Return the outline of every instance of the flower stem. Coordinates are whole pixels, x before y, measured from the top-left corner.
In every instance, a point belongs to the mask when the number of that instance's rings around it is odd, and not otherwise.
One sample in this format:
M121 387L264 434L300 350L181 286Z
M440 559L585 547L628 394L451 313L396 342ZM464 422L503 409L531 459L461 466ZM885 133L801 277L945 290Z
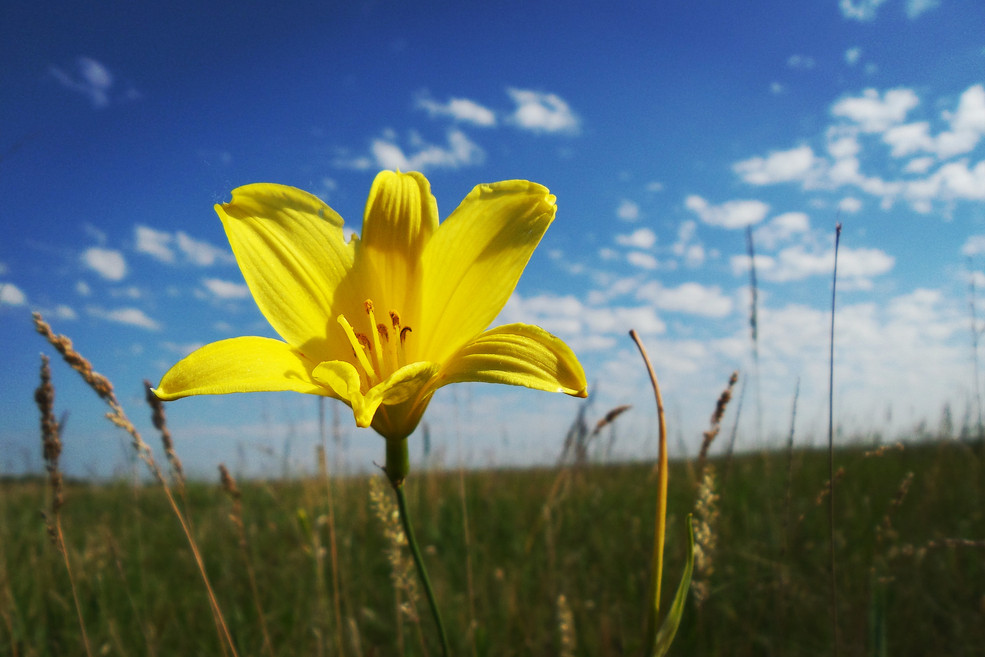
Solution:
M448 657L449 653L447 637L441 615L437 605L432 586L423 561L413 529L407 508L403 485L404 480L409 470L409 457L407 439L401 440L387 440L385 472L396 494L399 514L405 536L408 542L419 577L424 587L430 609L436 625L440 639L443 657Z
M440 638L442 653L445 657L449 656L448 642L441 615L437 605L433 589L425 567L422 558L413 530L407 508L402 482L393 486L397 497L398 509L404 532L411 550L415 565L425 590L430 609L434 619Z

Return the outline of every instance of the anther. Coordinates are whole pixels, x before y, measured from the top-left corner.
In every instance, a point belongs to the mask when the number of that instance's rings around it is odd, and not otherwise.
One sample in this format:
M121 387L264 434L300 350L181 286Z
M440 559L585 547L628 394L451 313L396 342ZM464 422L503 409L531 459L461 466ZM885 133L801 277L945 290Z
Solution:
M399 331L400 327L400 318L396 311L391 310L389 313L391 320L394 331Z
M400 341L402 346L405 342L408 333L412 332L412 328L408 326L401 329L400 334Z
M380 336L384 341L389 342L389 332L385 324L381 323L376 325L377 331Z

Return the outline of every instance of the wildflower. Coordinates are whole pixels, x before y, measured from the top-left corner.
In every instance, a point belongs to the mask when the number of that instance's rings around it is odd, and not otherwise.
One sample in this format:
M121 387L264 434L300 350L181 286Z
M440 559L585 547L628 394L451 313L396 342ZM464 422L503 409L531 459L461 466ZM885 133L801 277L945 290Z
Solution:
M441 225L428 180L421 174L383 171L374 180L364 214L362 236L344 240L342 217L316 197L296 188L273 184L252 184L233 190L231 203L216 206L235 256L258 307L282 339L239 337L204 345L168 370L155 392L164 401L194 395L260 391L290 391L334 397L351 406L357 426L371 426L389 442L402 441L414 431L436 389L451 383L471 381L509 384L585 397L587 385L582 367L568 345L539 327L514 323L486 330L508 299L532 253L556 214L555 199L541 184L517 180L478 185Z

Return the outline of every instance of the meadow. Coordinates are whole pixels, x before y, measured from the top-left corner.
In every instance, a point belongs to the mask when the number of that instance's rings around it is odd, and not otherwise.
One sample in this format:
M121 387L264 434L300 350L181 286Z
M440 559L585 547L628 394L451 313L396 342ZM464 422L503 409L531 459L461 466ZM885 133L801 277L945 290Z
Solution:
M417 470L407 481L407 497L455 655L641 655L643 611L653 530L655 477L652 463L600 464L589 461L552 468L479 471ZM427 608L395 531L395 513L384 475L331 478L322 476L290 481L172 483L239 655L421 655L438 653ZM225 653L189 544L159 484L65 482L60 521L78 600L77 611L65 563L38 512L50 510L52 490L46 478L3 482L0 501L0 655L85 655L80 616L94 655L220 655ZM836 452L835 541L838 649L840 655L985 655L985 465L981 441L938 439L927 442L875 446L870 439ZM827 506L828 452L803 449L744 454L708 460L703 473L714 473L714 484L700 491L696 462L671 462L665 600L672 596L684 560L686 514L695 513L699 547L693 587L671 655L833 655Z

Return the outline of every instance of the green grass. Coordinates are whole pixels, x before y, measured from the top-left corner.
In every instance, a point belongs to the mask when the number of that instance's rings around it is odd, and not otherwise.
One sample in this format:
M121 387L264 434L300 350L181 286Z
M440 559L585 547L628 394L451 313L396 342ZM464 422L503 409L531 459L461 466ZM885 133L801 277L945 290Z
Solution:
M559 651L556 599L564 593L574 616L576 655L640 655L647 567L652 541L655 493L650 464L465 473L471 545L466 548L458 473L412 472L407 484L408 502L456 655L556 655ZM868 655L873 611L885 614L889 655L982 655L985 647L985 550L976 546L922 547L945 538L985 539L985 471L981 449L953 441L909 446L867 458L859 448L836 452L836 465L845 468L836 493L840 655ZM699 608L690 600L672 655L831 655L826 505L816 502L827 481L827 452L796 451L788 507L786 452L738 456L730 466L716 460L720 514L709 599ZM248 546L275 655L335 655L339 631L346 654L400 655L422 655L420 634L433 655L438 649L424 599L418 602L419 628L405 616L399 622L381 525L370 506L366 478L332 480L334 498L343 628L334 621L325 481L240 483ZM222 655L205 591L182 532L159 487L118 483L96 486L69 484L62 519L93 653L109 655ZM48 503L44 481L0 483L0 655L83 655L81 635L63 562L49 540L39 513ZM218 485L197 483L188 486L187 513L239 653L243 656L267 654L227 498ZM671 463L665 609L681 573L686 538L684 518L693 509L696 486L688 463ZM893 534L878 532L908 472L914 472L912 486L891 518ZM469 616L467 560L472 566L475 618ZM312 522L298 521L301 510Z

